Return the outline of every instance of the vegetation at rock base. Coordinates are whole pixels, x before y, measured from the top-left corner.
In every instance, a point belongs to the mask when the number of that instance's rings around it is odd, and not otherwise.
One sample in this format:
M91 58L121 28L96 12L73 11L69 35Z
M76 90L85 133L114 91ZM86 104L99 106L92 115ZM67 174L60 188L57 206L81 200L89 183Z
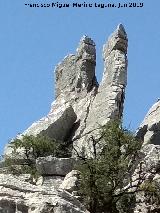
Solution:
M131 132L123 128L119 121L111 121L101 129L101 135L100 139L91 138L92 148L92 156L85 157L80 155L76 150L78 157L82 160L78 168L81 173L81 183L79 192L83 198L83 202L87 208L91 213L109 213L128 212L128 208L131 212L135 192L138 191L144 179L139 175L136 183L132 183L132 175L135 168L135 162L142 144L141 142L137 140Z
M46 136L40 135L36 136L30 135L31 136L25 135L20 139L16 139L10 142L11 147L13 148L12 155L11 157L5 157L5 164L8 168L8 171L14 174L21 174L28 173L34 175L32 176L37 176L37 172L35 164L36 159L39 157L43 157L51 155L55 157L70 157L71 155L71 145L66 142L64 142L56 141ZM18 149L22 149L20 153L19 154ZM21 156L19 155L21 152Z
M78 193L82 202L89 211L91 213L133 213L136 201L136 192L143 192L148 202L159 205L160 201L159 192L155 183L152 181L146 181L141 171L141 163L136 179L133 179L133 174L137 165L137 160L139 156L142 143L135 138L134 134L126 129L124 129L119 121L109 121L105 126L101 127L100 138L91 137L88 143L91 149L91 151L87 157L87 152L82 155L74 148L80 161L80 162L76 169L80 170L80 185ZM30 174L36 179L38 175L35 164L35 160L39 157L44 157L50 155L57 157L71 157L71 147L66 143L58 142L46 136L39 135L37 136L25 136L20 139L16 139L10 143L14 150L11 158L6 158L6 164L12 174ZM18 149L21 149L21 151L23 158L16 157Z

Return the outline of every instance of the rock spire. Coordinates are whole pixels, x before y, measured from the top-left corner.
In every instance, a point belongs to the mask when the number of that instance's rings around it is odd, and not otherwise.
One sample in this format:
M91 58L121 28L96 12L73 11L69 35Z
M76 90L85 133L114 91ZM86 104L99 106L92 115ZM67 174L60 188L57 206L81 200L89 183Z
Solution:
M83 132L80 136L76 138L76 133L74 139L74 144L81 147L81 149L86 146L86 141L88 141L91 136L95 136L98 134L100 125L104 125L111 119L121 119L123 114L123 109L125 94L125 88L127 84L127 63L128 65L127 56L127 52L128 42L127 35L121 23L109 38L106 44L104 45L103 50L104 68L103 77L101 82L98 88L98 91L90 105L88 115L87 115L85 128Z
M125 93L125 89L127 82L127 51L128 41L126 31L121 23L109 38L103 49L104 69L102 81L99 86L95 77L96 58L96 50L94 41L87 36L83 36L81 39L75 55L68 55L56 66L55 71L56 80L55 85L55 90L56 98L52 105L49 113L47 116L32 124L23 134L34 135L40 134L42 133L58 140L71 140L78 149L85 147L85 143L91 135L94 136L99 130L99 125L104 125L111 119L122 118Z
M92 39L87 36L83 36L76 51L75 55L68 55L55 67L55 91L56 97L47 116L32 124L22 135L36 135L41 134L46 135L57 140L63 141L72 142L75 149L79 152L84 151L84 154L89 155L91 150L90 141L90 137L99 137L99 125L104 125L111 119L122 118L125 93L125 89L127 82L127 46L128 42L126 33L123 26L120 24L104 46L103 50L104 70L102 81L99 86L95 77L96 58L96 49L95 44ZM76 184L78 180L78 172L73 170L72 165L76 160L76 152L73 151L72 158L55 158L51 156L37 159L36 163L36 167L40 174L42 175L35 185L29 182L29 178L23 175L19 177L11 175L0 174L0 210L6 211L10 213L15 212L16 210L24 213L33 211L34 213L49 212L53 211L56 213L66 213L70 212L77 213L86 213L88 212L80 202L76 198ZM10 155L13 147L6 148L5 156ZM23 157L23 153L21 149L19 150L19 158Z

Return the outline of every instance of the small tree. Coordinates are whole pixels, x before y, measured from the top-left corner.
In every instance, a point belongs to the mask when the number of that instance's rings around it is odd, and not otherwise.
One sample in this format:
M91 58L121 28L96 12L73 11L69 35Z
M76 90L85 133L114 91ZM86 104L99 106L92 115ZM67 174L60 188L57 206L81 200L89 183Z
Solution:
M96 140L92 137L91 137L93 149L93 153L92 157L86 158L88 157L81 156L77 153L80 159L81 159L81 163L78 168L81 174L81 180L80 193L83 197L83 201L86 206L91 213L115 213L119 212L118 209L122 209L126 201L125 207L131 203L134 199L133 195L139 188L144 179L139 175L138 180L136 184L133 184L131 176L134 170L136 158L141 147L142 143L136 140L133 134L129 131L123 128L119 121L111 121L101 129L101 135L100 139ZM98 151L97 147L103 147ZM121 212L125 212L124 210Z
M16 174L29 173L33 175L36 175L37 173L36 169L35 162L38 157L43 157L51 155L55 157L67 157L71 156L71 154L70 145L66 142L55 141L55 140L43 135L33 136L34 135L27 136L29 135L25 135L20 139L16 139L11 142L11 146L13 149L12 156L6 157L5 160L5 165L9 168L9 172ZM19 149L21 153L22 152L21 156L19 156L19 150L18 152Z
M48 137L39 135L40 136L36 136L30 135L31 136L25 135L21 138L23 139L15 139L12 143L11 141L12 148L13 146L15 153L17 150L18 149L23 149L24 153L24 157L29 160L36 159L39 157L41 157L49 155L54 155L56 150L56 144L54 140L52 140Z

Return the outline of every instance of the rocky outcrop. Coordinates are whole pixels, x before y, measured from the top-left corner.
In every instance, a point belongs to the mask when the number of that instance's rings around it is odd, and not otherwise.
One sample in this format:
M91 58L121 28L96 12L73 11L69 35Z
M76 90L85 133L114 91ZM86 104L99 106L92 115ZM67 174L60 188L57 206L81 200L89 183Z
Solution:
M156 192L158 196L153 196L151 197L149 193L145 192L146 191L138 192L136 195L136 203L134 213L138 213L142 212L145 213L160 212L159 199L158 197L160 192L160 100L158 100L150 109L144 119L137 131L135 136L143 142L143 146L141 152L142 155L140 163L142 163L141 170L141 176L142 174L144 181L143 180L144 185L146 183L153 184L153 193L154 191L154 187L156 187Z
M138 166L136 167L138 168L133 176L136 180L137 176L141 175L142 183L141 187L148 186L145 184L150 184L150 187L154 194L154 187L156 187L156 190L159 197L160 187L160 145L149 144L148 145L144 145L142 149L141 150L141 159ZM138 213L142 212L144 213L159 212L160 210L158 197L152 195L146 191L141 191L137 193L136 194L136 201L135 206L134 213Z
M141 139L144 143L144 145L150 143L157 145L160 145L160 101L158 100L151 108L145 117L144 120L137 131L137 137Z
M0 212L15 213L15 212L24 213L53 213L51 212L58 213L62 213L60 212L67 213L69 212L74 213L87 213L86 209L83 206L78 200L65 191L60 190L58 191L52 190L52 188L46 188L46 189L39 186L35 186L29 183L25 182L21 179L12 175L8 175L0 174Z
M67 94L71 93L75 91L77 93L87 93L93 89L93 87L97 87L97 81L95 76L96 54L95 43L89 37L85 36L83 36L80 41L79 47L77 49L76 55L70 55L66 57L65 58L56 68L55 70L56 78L56 98L57 98L62 94Z
M92 39L86 36L83 36L78 47L75 55L69 55L60 63L59 63L55 69L56 82L55 83L56 93L56 98L52 105L49 113L47 116L32 124L23 134L34 135L41 134L45 134L57 140L65 141L69 140L73 142L75 148L80 151L84 149L89 151L91 149L86 147L87 142L91 136L96 136L99 131L99 126L107 123L111 119L121 118L123 113L123 107L125 95L125 89L127 82L127 53L128 39L124 27L120 24L104 46L103 50L104 70L102 81L99 86L95 77L96 53L95 44ZM9 146L6 150L6 154L10 152Z
M43 119L42 119L36 123L32 124L32 126L23 134L36 135L40 133L45 134L48 136L57 140L63 141L68 135L69 134L72 127L77 118L77 117L72 107L73 106L67 106L69 107L59 109L59 112L56 112L56 116L49 116Z
M3 166L5 165L3 159L0 163L0 177L0 212L15 213L15 212L28 213L69 213L88 213L84 207L77 199L81 200L78 194L79 183L80 179L78 171L74 170L74 164L78 161L75 159L77 154L88 156L92 155L92 143L93 138L99 138L99 127L106 124L110 119L121 119L123 115L123 111L125 95L125 90L127 83L127 54L128 40L124 27L120 24L115 31L109 38L103 48L104 70L102 82L98 85L95 74L96 58L96 51L95 44L91 38L83 36L77 49L75 55L69 55L65 57L61 63L59 63L55 69L55 99L47 116L32 124L23 134L24 135L36 135L41 134L46 135L58 141L73 143L73 153L72 158L56 158L51 156L38 158L36 161L36 168L40 176L37 181L33 179L31 175L24 174L19 176L8 174L8 170ZM131 193L137 186L137 182L140 178L140 187L147 183L153 183L160 194L160 100L158 100L149 111L136 133L136 137L142 141L143 145L135 162L135 168L132 174L129 174L132 181ZM137 213L144 212L142 213L160 212L159 203L155 200L151 200L144 190L138 190L135 194L135 207L132 212ZM11 156L12 148L9 144L5 151L5 156ZM23 157L23 150L19 149L17 158ZM19 139L22 135L18 135ZM128 184L126 178L126 185Z
M51 110L47 116L39 121L35 123L28 129L23 134L32 134L36 135L42 132L48 134L44 128L45 126L45 120L49 128L58 120L62 119L56 129L56 132L62 132L61 129L65 130L68 126L64 125L64 121L68 123L65 116L63 116L63 112L69 107L74 110L70 110L70 114L68 114L68 119L72 119L73 122L69 122L71 123L73 128L73 123L77 123L77 125L81 126L80 129L82 129L83 124L85 121L90 103L94 97L97 89L98 84L95 75L96 55L95 44L88 36L83 36L78 47L75 55L70 55L64 58L64 60L60 63L59 63L55 69L55 73L56 79L55 85L56 91L55 89L56 98L51 107ZM42 128L39 128L39 122L41 123ZM71 136L73 130L69 132ZM76 117L76 122L74 121ZM67 138L64 139L67 140Z
M46 135L58 141L73 142L73 158L77 156L77 151L89 155L92 151L90 145L90 137L99 137L99 125L105 125L110 119L121 119L123 114L123 108L125 96L125 89L127 82L127 53L128 39L124 27L120 24L104 46L103 50L104 70L102 81L99 86L95 77L96 56L96 51L95 44L91 38L83 36L77 49L75 55L69 55L62 60L55 69L55 101L51 104L51 109L47 116L32 124L22 135L38 135L41 134ZM86 210L76 198L76 193L78 185L78 175L77 171L71 171L75 160L67 158L60 159L49 156L37 159L36 166L38 171L41 176L38 180L36 186L19 178L11 175L6 176L5 174L0 174L0 206L3 211L10 213L18 211L23 213L27 212L44 213L52 212L59 213L65 212L76 213L87 212ZM4 154L10 156L12 151L12 147L8 146ZM18 151L22 154L22 148ZM20 134L18 137L23 137Z

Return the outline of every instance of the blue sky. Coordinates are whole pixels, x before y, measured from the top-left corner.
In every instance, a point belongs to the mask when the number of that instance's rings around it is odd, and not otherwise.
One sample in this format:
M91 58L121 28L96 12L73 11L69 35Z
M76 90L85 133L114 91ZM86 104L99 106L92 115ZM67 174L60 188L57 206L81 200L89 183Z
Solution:
M160 4L160 0L134 0L134 2L144 2L144 8L107 8L103 9L97 8L65 8L61 9L51 8L30 8L24 5L26 3L50 3L55 1L47 0L0 0L0 92L0 154L5 144L12 138L23 131L35 121L46 115L50 108L50 104L54 99L54 78L53 71L55 66L59 62L69 53L75 53L80 37L85 34L89 36L96 42L97 48L97 63L96 74L99 82L101 78L103 70L102 51L102 47L108 37L115 29L119 23L123 23L126 29L129 40L128 58L129 62L128 69L128 84L126 92L126 96L124 118L124 124L131 127L132 129L136 129L143 119L146 113L151 106L160 96L160 67L159 69L160 56L159 52L160 46L160 11L159 13ZM108 0L87 0L86 2L94 3L95 2L100 3L109 2ZM61 2L73 3L77 1L63 0ZM130 1L119 0L121 3ZM110 2L118 3L117 0ZM85 2L80 0L77 2Z

